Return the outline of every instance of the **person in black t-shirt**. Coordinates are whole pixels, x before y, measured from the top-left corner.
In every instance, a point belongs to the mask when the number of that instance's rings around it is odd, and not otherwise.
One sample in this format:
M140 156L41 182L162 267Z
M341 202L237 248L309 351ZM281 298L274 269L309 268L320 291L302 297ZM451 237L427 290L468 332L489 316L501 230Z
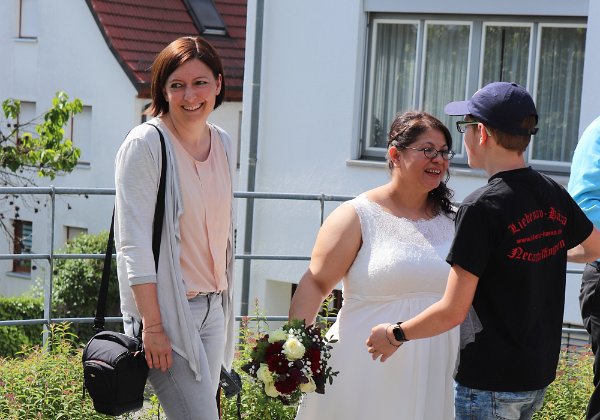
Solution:
M444 110L448 115L464 115L464 121L457 121L457 129L463 134L470 167L484 169L489 177L488 184L469 195L462 203L457 213L455 238L446 260L451 266L447 287L443 298L412 319L397 323L392 329L388 323L375 326L366 344L374 360L381 357L382 363L398 349L388 345L388 340L396 344L415 339L432 337L461 323L461 344L456 372L455 419L530 419L542 405L546 387L554 380L559 355L564 304L567 259L577 262L592 261L600 257L600 234L562 186L526 165L523 155L532 135L536 133L537 112L532 98L524 88L514 83L494 82L477 91L469 101L450 102Z

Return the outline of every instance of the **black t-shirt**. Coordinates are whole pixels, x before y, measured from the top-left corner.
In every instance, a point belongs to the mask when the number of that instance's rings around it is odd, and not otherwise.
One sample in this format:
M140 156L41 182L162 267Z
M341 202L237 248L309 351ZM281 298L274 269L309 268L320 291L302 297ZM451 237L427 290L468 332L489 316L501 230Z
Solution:
M463 386L484 390L517 392L544 388L554 380L560 349L566 277L566 251L586 239L591 233L593 225L561 185L530 168L524 168L499 173L490 178L487 185L475 191L464 200L457 213L455 238L447 258L449 264L456 264L480 278L473 301L473 307L484 329L475 335L475 340L460 350L459 365L454 379Z

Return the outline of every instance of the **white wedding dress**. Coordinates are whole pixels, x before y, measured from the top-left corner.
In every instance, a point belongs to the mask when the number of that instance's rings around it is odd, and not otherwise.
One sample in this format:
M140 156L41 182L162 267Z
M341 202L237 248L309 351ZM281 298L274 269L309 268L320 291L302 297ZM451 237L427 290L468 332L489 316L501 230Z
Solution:
M453 375L459 343L459 327L433 338L410 341L401 346L386 362L373 361L365 343L372 327L378 324L406 320L416 315L442 297L450 268L445 259L454 234L454 223L443 214L429 220L414 221L394 216L362 194L351 201L360 219L363 244L343 281L343 306L327 335L340 341L334 344L329 365L339 373L332 385L326 384L324 395L312 393L304 397L295 419L310 420L324 419L365 420L393 419L408 420L442 420L454 418Z

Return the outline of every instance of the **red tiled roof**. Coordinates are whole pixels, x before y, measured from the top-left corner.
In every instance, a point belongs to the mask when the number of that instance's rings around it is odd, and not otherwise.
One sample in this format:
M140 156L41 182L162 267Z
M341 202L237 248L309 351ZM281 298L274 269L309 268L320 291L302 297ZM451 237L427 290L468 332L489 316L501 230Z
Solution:
M136 88L140 97L150 97L150 66L156 55L169 43L180 36L191 35L201 35L185 5L184 0L86 0L89 7L109 47ZM203 36L218 50L223 63L226 80L225 101L241 101L242 97L247 0L213 0L227 28L227 36L211 35Z

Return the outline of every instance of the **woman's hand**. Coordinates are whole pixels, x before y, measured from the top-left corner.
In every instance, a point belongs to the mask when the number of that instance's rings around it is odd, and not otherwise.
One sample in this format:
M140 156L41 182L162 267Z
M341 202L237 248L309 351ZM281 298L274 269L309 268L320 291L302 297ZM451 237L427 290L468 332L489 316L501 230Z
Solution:
M157 294L156 283L146 283L132 286L135 301L143 320L142 338L146 360L149 368L160 369L164 372L172 366L172 350L170 340L163 328Z
M149 368L159 369L164 372L172 366L172 350L170 341L164 330L163 331L161 326L161 331L142 331L142 337L146 360Z

